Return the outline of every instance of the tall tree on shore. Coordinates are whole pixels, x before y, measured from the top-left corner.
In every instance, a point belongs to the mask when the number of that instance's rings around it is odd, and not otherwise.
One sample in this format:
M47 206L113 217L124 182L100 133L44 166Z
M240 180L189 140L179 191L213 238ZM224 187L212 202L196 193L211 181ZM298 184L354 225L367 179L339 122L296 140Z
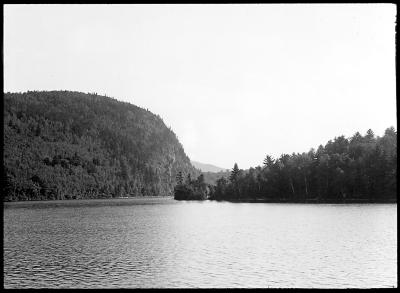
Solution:
M236 198L240 197L240 193L239 180L240 171L238 167L237 163L235 163L230 175L231 188L230 189L234 198Z
M235 163L233 169L232 169L230 177L230 181L233 183L237 182L239 174L239 169L237 163Z
M272 167L274 163L274 159L271 156L267 155L263 162L264 168L270 168Z

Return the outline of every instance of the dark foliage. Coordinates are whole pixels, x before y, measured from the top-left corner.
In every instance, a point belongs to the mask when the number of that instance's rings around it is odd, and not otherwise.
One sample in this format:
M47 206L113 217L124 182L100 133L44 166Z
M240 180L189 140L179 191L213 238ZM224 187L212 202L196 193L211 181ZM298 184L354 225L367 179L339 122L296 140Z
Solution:
M4 94L4 160L3 201L22 200L66 199L129 196L147 196L172 195L178 170L196 176L200 173L193 168L175 134L167 127L159 116L131 104L95 94L64 91L36 92Z
M178 173L177 180L178 184L175 186L174 193L174 199L179 200L206 200L210 191L208 184L205 183L203 174L199 175L196 180L192 180L189 173L184 183L183 180L182 173Z
M358 132L349 139L341 136L329 141L324 148L321 144L316 152L313 148L307 153L289 155L285 154L277 159L267 156L264 161L262 167L251 168L245 172L235 165L228 179L223 177L217 180L216 184L211 190L210 199L218 200L245 201L292 202L329 202L333 203L350 202L397 202L397 132L391 127L385 131L384 137L376 137L371 129L363 136Z

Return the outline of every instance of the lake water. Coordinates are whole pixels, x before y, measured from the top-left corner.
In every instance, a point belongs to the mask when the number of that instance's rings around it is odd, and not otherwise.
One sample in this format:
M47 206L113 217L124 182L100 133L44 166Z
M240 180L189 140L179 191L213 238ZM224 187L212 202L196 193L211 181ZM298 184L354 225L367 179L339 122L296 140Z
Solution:
M200 202L178 202L169 198L157 199L127 199L6 203L4 207L4 288L127 288L204 287L343 288L397 287L397 204L347 204L295 204Z

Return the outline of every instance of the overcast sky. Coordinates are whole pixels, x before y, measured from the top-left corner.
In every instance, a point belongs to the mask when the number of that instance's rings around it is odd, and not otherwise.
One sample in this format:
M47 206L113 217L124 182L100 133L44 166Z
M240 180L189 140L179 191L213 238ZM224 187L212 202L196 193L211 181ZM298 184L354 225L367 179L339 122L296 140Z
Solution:
M348 137L358 130L363 134L370 128L378 135L382 135L387 127L396 125L395 34L396 6L392 4L266 5L4 5L4 92L35 90L70 90L103 94L146 108L162 117L167 126L171 127L183 144L186 154L193 160L230 169L236 161L241 169L260 165L267 154L278 157L283 153L304 152L342 134Z

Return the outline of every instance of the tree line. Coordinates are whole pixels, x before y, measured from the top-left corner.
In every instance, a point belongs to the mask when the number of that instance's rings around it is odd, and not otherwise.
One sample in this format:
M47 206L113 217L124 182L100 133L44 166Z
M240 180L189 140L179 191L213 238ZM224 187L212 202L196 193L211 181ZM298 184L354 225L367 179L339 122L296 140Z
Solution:
M229 177L223 177L217 180L216 185L208 185L208 199L215 200L244 201L295 202L337 203L346 202L397 202L397 131L392 127L386 129L383 137L377 137L370 128L364 136L357 132L350 138L340 136L330 141L324 146L320 145L317 150L312 149L308 152L287 154L282 154L278 159L268 155L264 158L263 165L244 171L235 163Z

